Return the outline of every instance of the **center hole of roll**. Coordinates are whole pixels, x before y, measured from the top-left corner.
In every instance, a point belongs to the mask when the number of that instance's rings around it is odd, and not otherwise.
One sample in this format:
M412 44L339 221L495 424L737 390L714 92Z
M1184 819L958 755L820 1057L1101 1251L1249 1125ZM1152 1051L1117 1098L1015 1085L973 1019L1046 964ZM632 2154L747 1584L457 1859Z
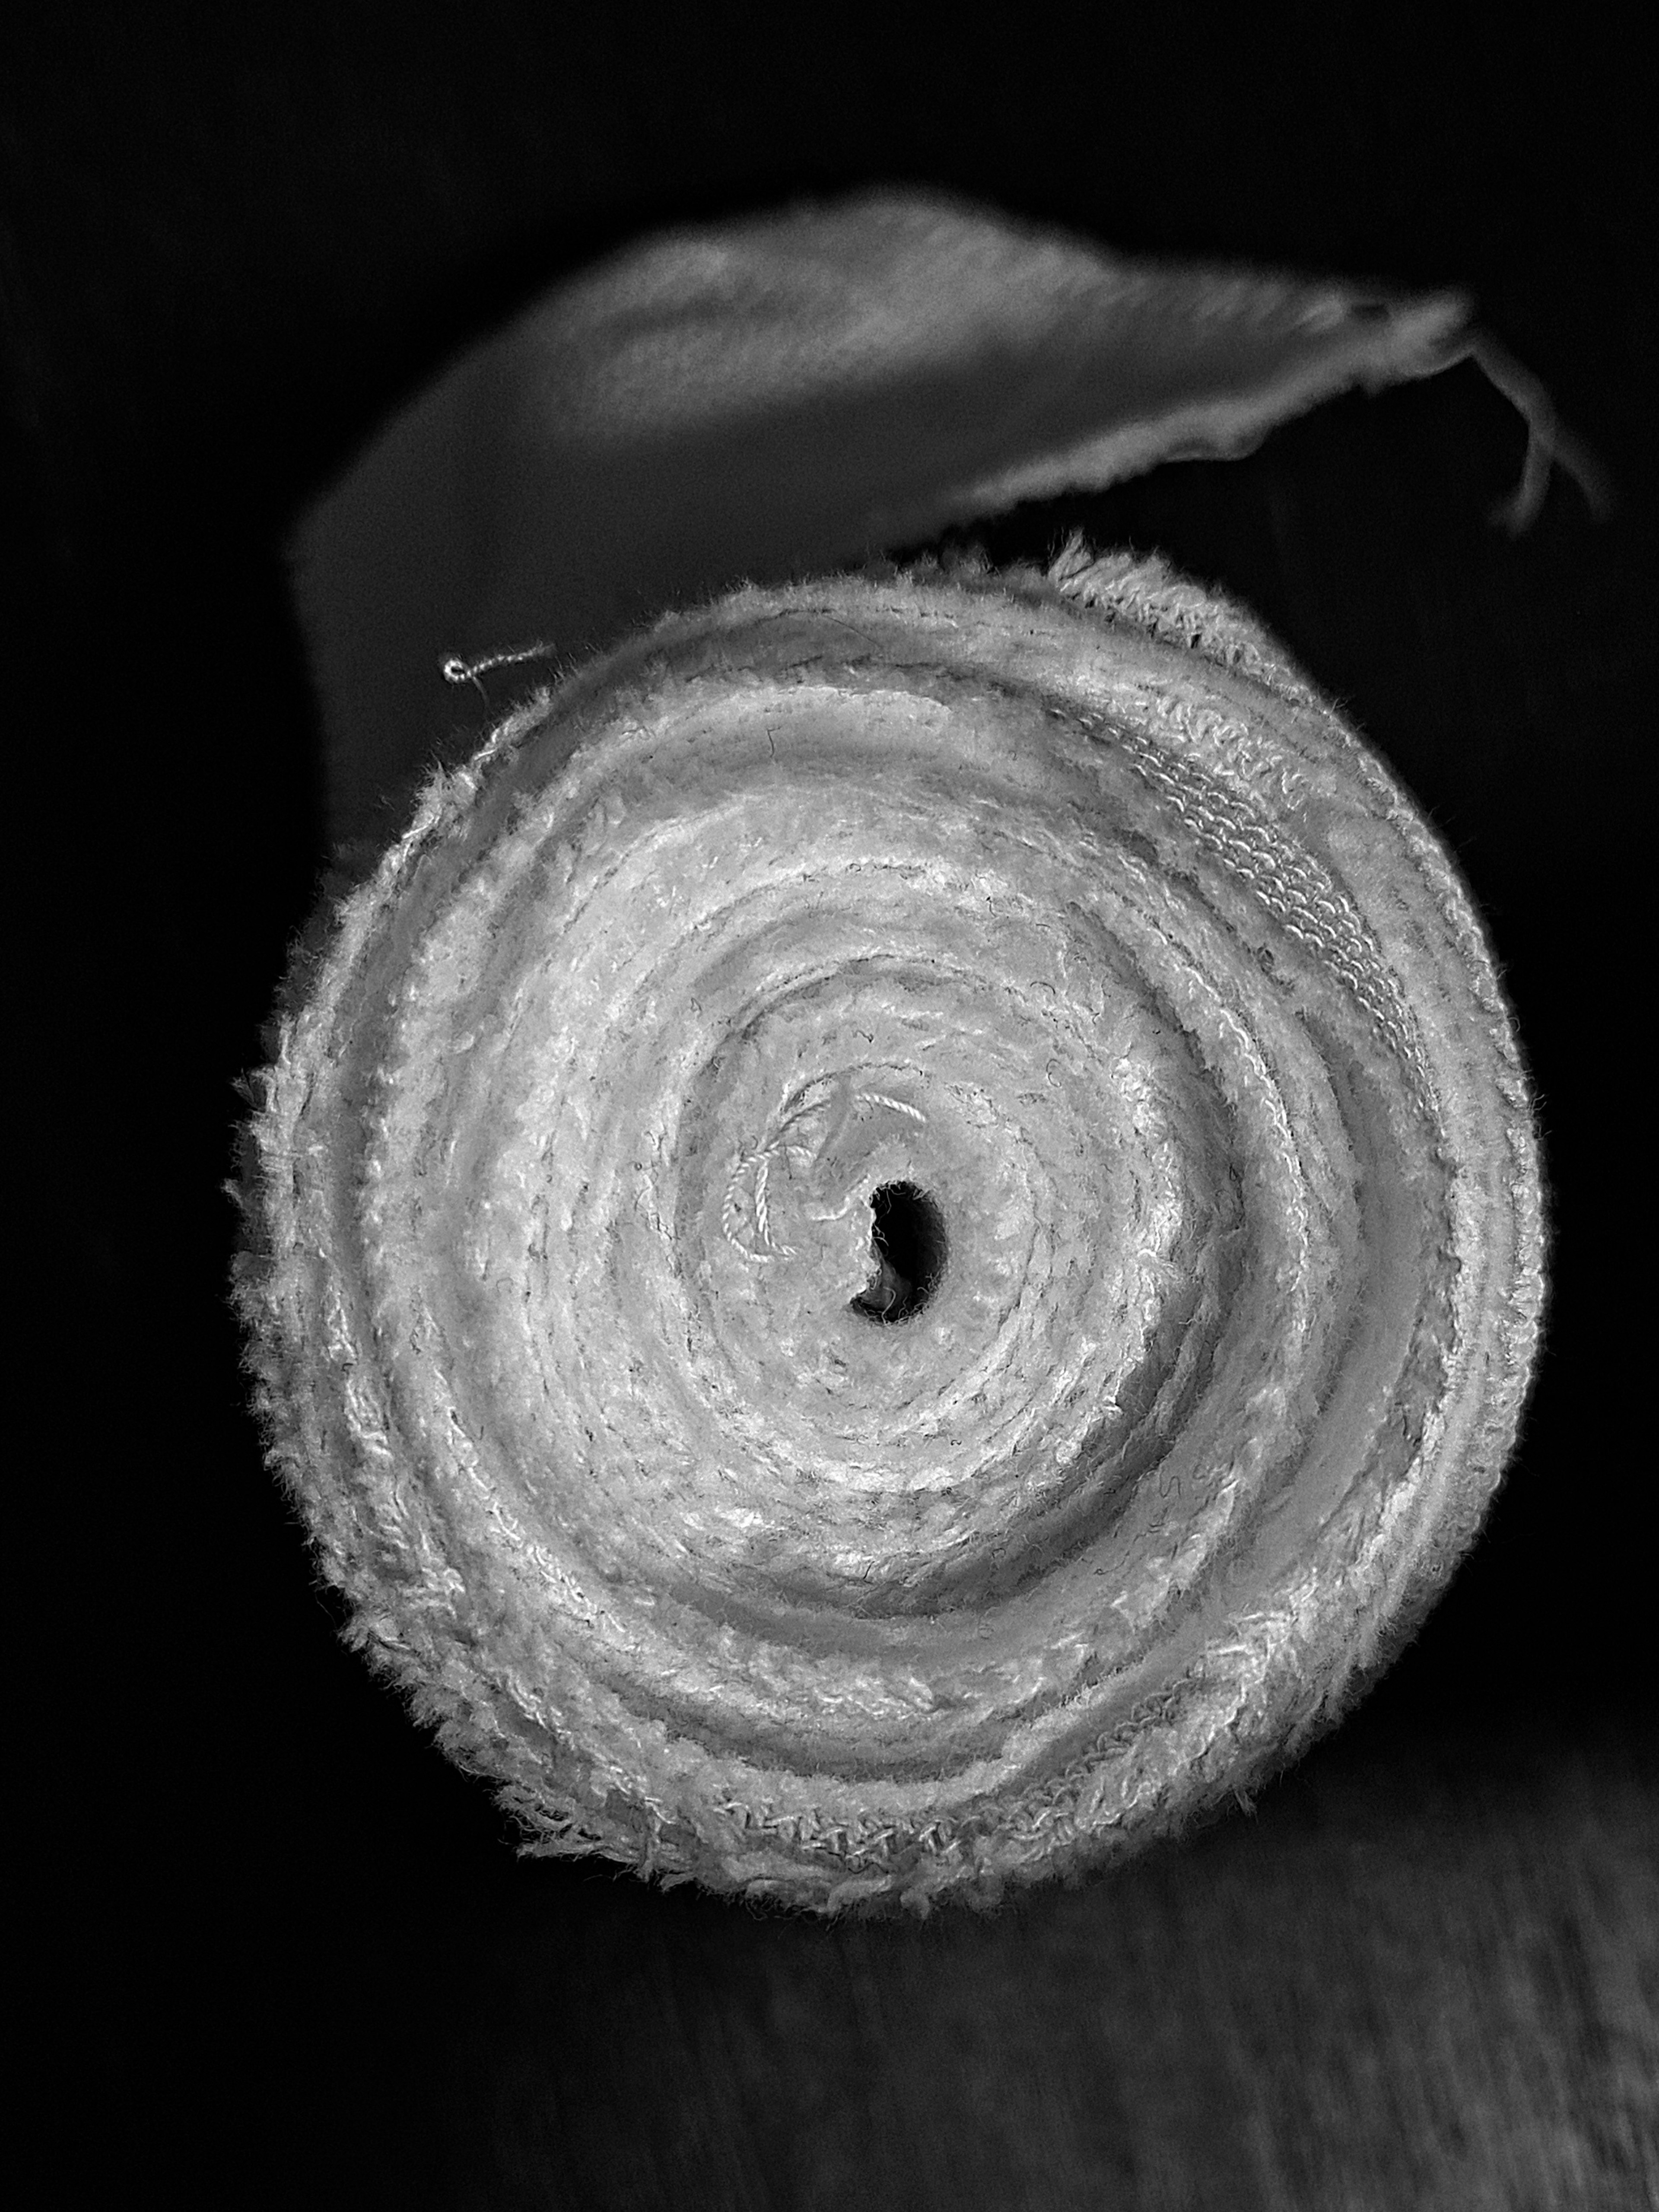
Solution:
M935 1200L912 1182L900 1182L880 1186L872 1192L869 1201L873 1218L872 1245L876 1270L858 1296L849 1302L851 1311L882 1323L896 1323L922 1310L933 1295L944 1270L948 1249L943 1214Z

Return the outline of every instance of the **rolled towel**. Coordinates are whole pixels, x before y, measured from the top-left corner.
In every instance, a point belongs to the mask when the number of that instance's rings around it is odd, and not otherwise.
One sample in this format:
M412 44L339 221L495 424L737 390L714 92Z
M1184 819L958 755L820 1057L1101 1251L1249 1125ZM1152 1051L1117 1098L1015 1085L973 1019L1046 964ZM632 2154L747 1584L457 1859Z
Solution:
M270 1448L365 1650L461 1764L491 1779L533 1853L600 1852L644 1871L814 1909L998 1900L1008 1887L1112 1859L1253 1787L1336 1717L1412 1631L1476 1531L1514 1438L1539 1330L1544 1249L1538 1157L1524 1071L1482 930L1446 850L1396 781L1247 613L1150 562L1070 546L1047 574L927 566L750 586L674 613L520 700L465 766L429 781L409 824L297 964L253 1122L239 1294Z

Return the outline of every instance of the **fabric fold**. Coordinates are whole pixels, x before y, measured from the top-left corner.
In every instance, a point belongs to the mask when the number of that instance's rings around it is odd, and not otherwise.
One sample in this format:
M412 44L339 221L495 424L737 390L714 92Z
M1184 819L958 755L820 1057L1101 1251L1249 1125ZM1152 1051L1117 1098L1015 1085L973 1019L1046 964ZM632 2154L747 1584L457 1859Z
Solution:
M891 191L645 240L562 284L451 368L391 423L302 523L294 545L295 590L325 722L330 832L337 840L365 833L388 793L400 799L465 712L441 670L533 646L568 665L662 611L746 582L773 583L860 562L1032 499L1102 488L1169 459L1245 453L1279 423L1343 390L1431 375L1474 354L1525 410L1536 434L1522 512L1542 495L1540 471L1556 441L1546 396L1474 328L1470 302L1453 293L1419 297L1234 268L1151 264L938 194Z

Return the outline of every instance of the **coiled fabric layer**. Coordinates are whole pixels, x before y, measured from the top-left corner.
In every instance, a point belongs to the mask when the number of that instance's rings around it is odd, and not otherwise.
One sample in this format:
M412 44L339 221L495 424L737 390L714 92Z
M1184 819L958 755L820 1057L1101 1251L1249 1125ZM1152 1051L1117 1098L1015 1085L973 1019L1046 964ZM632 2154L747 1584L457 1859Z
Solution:
M732 595L657 625L520 705L467 767L431 783L410 827L298 968L254 1121L240 1294L270 1447L363 1647L544 1853L597 1852L648 1872L831 1912L880 1900L995 1902L1007 1887L1108 1860L1252 1788L1337 1716L1411 1632L1476 1531L1514 1440L1539 1329L1544 1239L1528 1089L1491 956L1453 863L1401 787L1248 617L1153 563L1070 548L1049 573L884 569Z

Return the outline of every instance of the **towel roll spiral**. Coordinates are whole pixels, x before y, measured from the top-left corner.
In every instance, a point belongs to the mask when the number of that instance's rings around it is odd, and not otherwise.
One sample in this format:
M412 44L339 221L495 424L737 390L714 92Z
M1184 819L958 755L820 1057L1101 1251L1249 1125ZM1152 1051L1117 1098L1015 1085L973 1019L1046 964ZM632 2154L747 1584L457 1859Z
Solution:
M1452 861L1401 787L1247 616L1155 563L1070 548L1050 571L877 570L736 594L677 614L524 701L465 769L434 780L408 829L299 969L256 1112L240 1293L270 1446L362 1646L462 1765L491 1778L534 1852L599 1852L648 1872L830 1912L884 1900L995 1902L1007 1887L1100 1863L1252 1787L1333 1720L1408 1637L1478 1528L1515 1437L1540 1326L1544 1234L1528 1087L1490 953Z

